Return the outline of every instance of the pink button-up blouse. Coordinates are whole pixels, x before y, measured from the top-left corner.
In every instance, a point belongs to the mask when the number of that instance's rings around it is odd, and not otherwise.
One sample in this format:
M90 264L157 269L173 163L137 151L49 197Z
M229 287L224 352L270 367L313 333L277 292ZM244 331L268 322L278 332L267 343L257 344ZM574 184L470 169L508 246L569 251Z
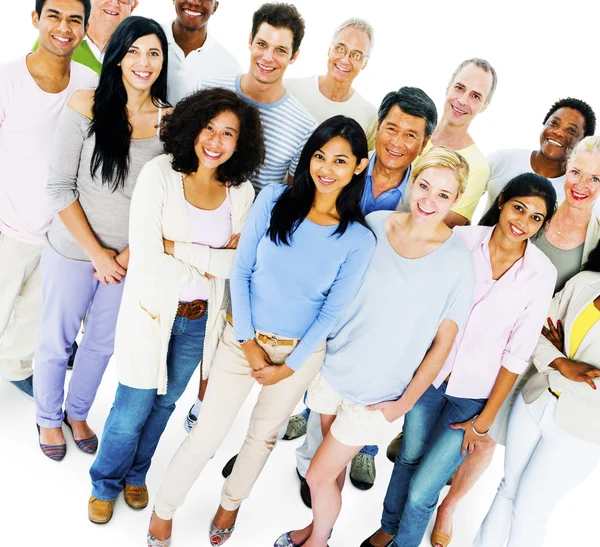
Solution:
M524 372L535 347L552 299L557 273L553 263L536 247L529 241L523 257L519 260L497 281L493 281L489 247L489 243L494 227L469 226L453 228L471 250L475 273L475 286L472 306L465 326L457 337L449 356L433 385L438 388L451 372L446 394L454 397L480 399L489 397L501 367L517 374Z

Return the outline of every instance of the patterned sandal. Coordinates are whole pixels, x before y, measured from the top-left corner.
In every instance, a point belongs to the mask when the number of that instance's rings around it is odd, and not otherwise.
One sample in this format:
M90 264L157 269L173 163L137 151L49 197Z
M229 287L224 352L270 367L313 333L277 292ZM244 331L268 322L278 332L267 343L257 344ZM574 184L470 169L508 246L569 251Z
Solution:
M210 525L209 532L209 540L211 545L215 547L224 544L231 536L235 528L235 524L230 527L226 529L220 529L216 527L213 520Z
M148 547L169 547L171 543L171 537L166 540L159 540L157 539L149 533L147 535L147 543Z
M287 532L279 537L275 542L273 547L301 547L305 542L300 544L296 544L291 538L291 532Z

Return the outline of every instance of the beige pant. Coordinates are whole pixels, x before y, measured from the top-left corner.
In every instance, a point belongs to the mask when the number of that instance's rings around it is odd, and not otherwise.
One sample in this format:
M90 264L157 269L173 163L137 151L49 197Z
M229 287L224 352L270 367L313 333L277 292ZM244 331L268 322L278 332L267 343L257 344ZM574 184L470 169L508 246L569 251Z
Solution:
M37 335L42 304L40 267L39 263L43 246L24 243L0 233L0 375L10 381L24 380L33 374L32 362L37 342Z
M227 324L212 366L206 394L196 425L177 451L169 466L155 502L155 512L162 519L170 520L178 507L182 505L188 492L209 460L224 440L244 401L256 382L250 374L252 370L245 358L239 343L235 340L233 328ZM232 472L223 487L221 501L223 508L231 511L237 509L243 500L248 497L276 442L278 433L287 420L310 383L321 367L325 354L324 342L292 376L272 386L264 386L261 390L251 416L248 432ZM283 363L293 348L289 346L274 348L260 342L274 364Z

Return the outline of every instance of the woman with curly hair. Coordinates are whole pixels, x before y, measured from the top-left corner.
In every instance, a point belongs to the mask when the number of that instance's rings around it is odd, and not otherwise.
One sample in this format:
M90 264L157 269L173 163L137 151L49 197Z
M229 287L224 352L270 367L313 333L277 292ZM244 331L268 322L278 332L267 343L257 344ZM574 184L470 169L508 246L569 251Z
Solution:
M111 518L116 497L123 489L126 503L133 508L144 508L148 502L146 476L159 440L178 401L200 361L204 358L203 374L208 375L225 322L228 294L226 288L240 231L254 200L254 189L248 181L264 160L263 134L258 111L230 91L216 88L202 91L183 99L171 114L164 118L160 135L167 153L148 162L141 171L131 205L130 228L130 259L128 277L118 318L115 351L119 382L114 402L105 426L98 456L91 468L92 496L89 501L89 519L96 523L106 523Z

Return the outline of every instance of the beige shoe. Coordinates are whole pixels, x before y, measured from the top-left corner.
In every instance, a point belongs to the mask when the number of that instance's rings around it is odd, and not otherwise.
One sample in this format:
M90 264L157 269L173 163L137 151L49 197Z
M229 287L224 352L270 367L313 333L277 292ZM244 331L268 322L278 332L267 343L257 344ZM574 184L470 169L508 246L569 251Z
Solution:
M112 517L114 508L115 500L100 500L92 496L91 496L88 502L88 517L91 522L98 524L106 524Z
M126 502L131 508L136 509L143 509L148 505L149 501L147 486L145 484L141 486L135 486L125 485L124 493L124 497Z

